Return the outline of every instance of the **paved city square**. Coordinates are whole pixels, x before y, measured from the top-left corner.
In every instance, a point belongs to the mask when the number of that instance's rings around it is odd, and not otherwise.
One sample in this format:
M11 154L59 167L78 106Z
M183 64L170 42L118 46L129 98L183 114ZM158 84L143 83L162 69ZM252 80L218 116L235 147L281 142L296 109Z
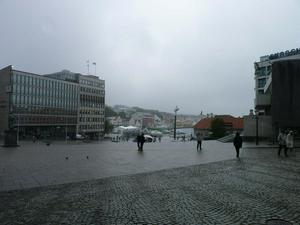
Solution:
M44 143L21 142L21 146L17 148L0 148L0 190L8 190L67 183L88 180L121 175L125 175L191 165L235 158L235 154L231 143L223 144L219 142L209 141L203 143L203 151L196 152L196 142L173 142L168 138L163 138L161 143L146 143L143 152L137 152L137 144L131 141L114 143L109 141L95 142L90 143L55 141L49 146Z
M25 143L18 149L1 149L1 172L2 192L0 192L0 224L187 224L266 224L269 219L282 219L295 224L300 224L300 157L294 152L287 158L277 157L275 148L243 148L240 160L234 158L235 154L231 144L225 144L213 141L205 142L202 152L196 152L194 142L179 143L167 142L147 144L143 153L137 152L135 143L112 143L108 142L72 144L58 143L46 147L42 144ZM4 184L10 175L11 185ZM25 182L29 187L40 186L35 188L25 189Z

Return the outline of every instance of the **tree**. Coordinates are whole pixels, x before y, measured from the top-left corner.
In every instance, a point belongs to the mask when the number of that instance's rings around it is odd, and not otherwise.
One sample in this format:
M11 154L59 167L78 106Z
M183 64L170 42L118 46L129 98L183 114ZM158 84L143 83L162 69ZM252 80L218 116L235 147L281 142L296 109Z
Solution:
M112 109L113 108L107 105L105 107L105 117L111 117L119 115Z
M126 113L124 111L120 111L122 112L119 112L119 116L123 119L127 118L126 117Z
M224 137L226 133L225 126L223 119L219 118L214 118L211 122L211 127L212 137L215 138L219 138Z
M113 125L107 120L105 120L105 124L104 131L106 134L110 133L113 129Z

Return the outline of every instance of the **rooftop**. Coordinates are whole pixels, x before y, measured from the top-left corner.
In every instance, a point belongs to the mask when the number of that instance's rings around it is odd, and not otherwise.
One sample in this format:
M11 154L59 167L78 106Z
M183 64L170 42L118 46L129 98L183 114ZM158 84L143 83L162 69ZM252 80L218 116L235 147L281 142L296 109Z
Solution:
M234 117L230 115L216 115L218 116L206 118L202 119L194 125L194 128L199 129L204 129L208 130L211 129L211 121L215 118L221 118L224 122L226 124L232 124L232 128L235 129L240 130L238 129L243 129L243 118L237 117L239 118Z

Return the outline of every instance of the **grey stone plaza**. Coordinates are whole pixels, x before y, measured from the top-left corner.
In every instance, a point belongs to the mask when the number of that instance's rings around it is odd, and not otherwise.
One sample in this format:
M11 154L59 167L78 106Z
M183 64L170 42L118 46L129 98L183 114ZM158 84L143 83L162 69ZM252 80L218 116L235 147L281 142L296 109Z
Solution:
M150 143L145 145L144 152L137 152L136 143L131 142L111 143L113 142L75 143L55 142L48 146L43 143L21 143L21 147L13 149L0 148L0 224L52 224L239 224L268 224L269 219L279 219L287 221L293 224L300 224L300 157L296 151L290 153L289 157L277 156L276 148L258 148L245 145L241 153L241 159L236 159L232 143L221 143L214 141L205 141L203 150L197 152L195 142L173 142L163 139L162 143Z

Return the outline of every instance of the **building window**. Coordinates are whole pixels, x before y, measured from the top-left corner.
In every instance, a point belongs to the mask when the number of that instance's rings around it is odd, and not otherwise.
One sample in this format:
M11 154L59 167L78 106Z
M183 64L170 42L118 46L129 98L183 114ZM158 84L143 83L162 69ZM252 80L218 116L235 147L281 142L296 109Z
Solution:
M268 68L264 67L260 67L262 68L258 68L255 73L256 75L260 77L263 76L267 76L267 72L266 69Z
M17 78L16 74L13 74L13 83L17 83Z
M257 93L259 94L263 94L264 92L264 90L258 90Z
M12 103L15 104L16 104L16 94L13 94L12 97Z
M265 78L263 79L258 79L258 88L263 88L264 87L266 83L266 79Z

